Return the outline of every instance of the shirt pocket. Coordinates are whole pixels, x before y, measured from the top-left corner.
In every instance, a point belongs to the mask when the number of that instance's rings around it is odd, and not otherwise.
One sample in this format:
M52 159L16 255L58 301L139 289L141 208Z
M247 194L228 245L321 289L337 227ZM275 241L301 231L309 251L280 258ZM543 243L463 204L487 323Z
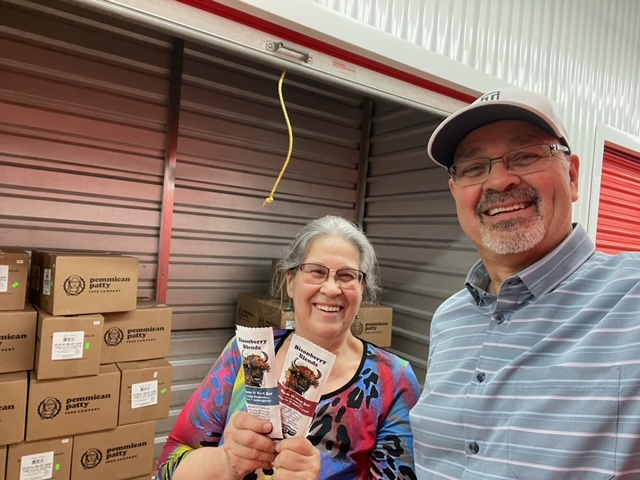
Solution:
M577 365L522 368L517 375L516 407L508 427L508 464L517 479L526 480L539 480L543 478L561 478L565 480L603 480L613 478L615 472L620 382L620 366L585 366Z

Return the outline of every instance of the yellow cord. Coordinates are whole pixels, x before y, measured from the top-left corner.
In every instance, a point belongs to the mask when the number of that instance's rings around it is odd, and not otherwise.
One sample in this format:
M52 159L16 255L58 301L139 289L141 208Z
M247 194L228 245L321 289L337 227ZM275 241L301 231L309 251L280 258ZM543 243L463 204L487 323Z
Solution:
M289 147L286 159L278 177L274 184L269 197L263 202L263 206L267 206L274 201L274 195L287 167L291 157L293 148L293 132L283 97L282 90L283 81L287 71L283 71L278 84L278 92L281 105L287 126L289 137Z

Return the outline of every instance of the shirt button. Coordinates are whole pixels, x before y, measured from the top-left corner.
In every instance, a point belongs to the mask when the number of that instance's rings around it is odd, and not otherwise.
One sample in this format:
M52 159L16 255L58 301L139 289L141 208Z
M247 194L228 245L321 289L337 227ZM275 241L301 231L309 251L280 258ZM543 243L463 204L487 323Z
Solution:
M495 319L498 324L502 324L505 320L505 318L503 314L497 314L495 317Z
M479 452L479 445L474 441L469 444L469 449L471 453L476 454Z
M486 378L486 374L483 372L479 372L476 377L478 381L478 382L482 383L485 379Z

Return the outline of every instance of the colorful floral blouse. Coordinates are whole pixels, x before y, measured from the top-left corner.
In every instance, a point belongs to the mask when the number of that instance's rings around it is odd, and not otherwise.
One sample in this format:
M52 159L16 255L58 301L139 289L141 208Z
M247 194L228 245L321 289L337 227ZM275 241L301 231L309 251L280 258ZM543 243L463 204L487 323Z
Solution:
M409 411L418 400L419 388L414 372L408 362L365 341L365 348L361 364L351 381L342 388L321 397L307 437L321 453L321 479L349 480L364 479L415 479L413 455L413 441L409 420ZM230 341L201 384L185 405L169 437L160 457L157 480L169 480L182 458L196 448L207 446L220 446L223 442L223 431L232 413L246 410L242 360L235 338ZM292 330L276 330L274 334L276 352ZM245 480L260 478L259 473L246 475Z

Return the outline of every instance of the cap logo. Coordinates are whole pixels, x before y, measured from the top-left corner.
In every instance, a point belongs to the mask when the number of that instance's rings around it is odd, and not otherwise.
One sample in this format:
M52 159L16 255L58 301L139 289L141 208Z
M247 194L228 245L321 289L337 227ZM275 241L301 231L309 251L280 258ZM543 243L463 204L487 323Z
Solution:
M491 92L484 95L480 98L480 102L496 101L499 100L500 96L500 91L494 91L496 92Z

